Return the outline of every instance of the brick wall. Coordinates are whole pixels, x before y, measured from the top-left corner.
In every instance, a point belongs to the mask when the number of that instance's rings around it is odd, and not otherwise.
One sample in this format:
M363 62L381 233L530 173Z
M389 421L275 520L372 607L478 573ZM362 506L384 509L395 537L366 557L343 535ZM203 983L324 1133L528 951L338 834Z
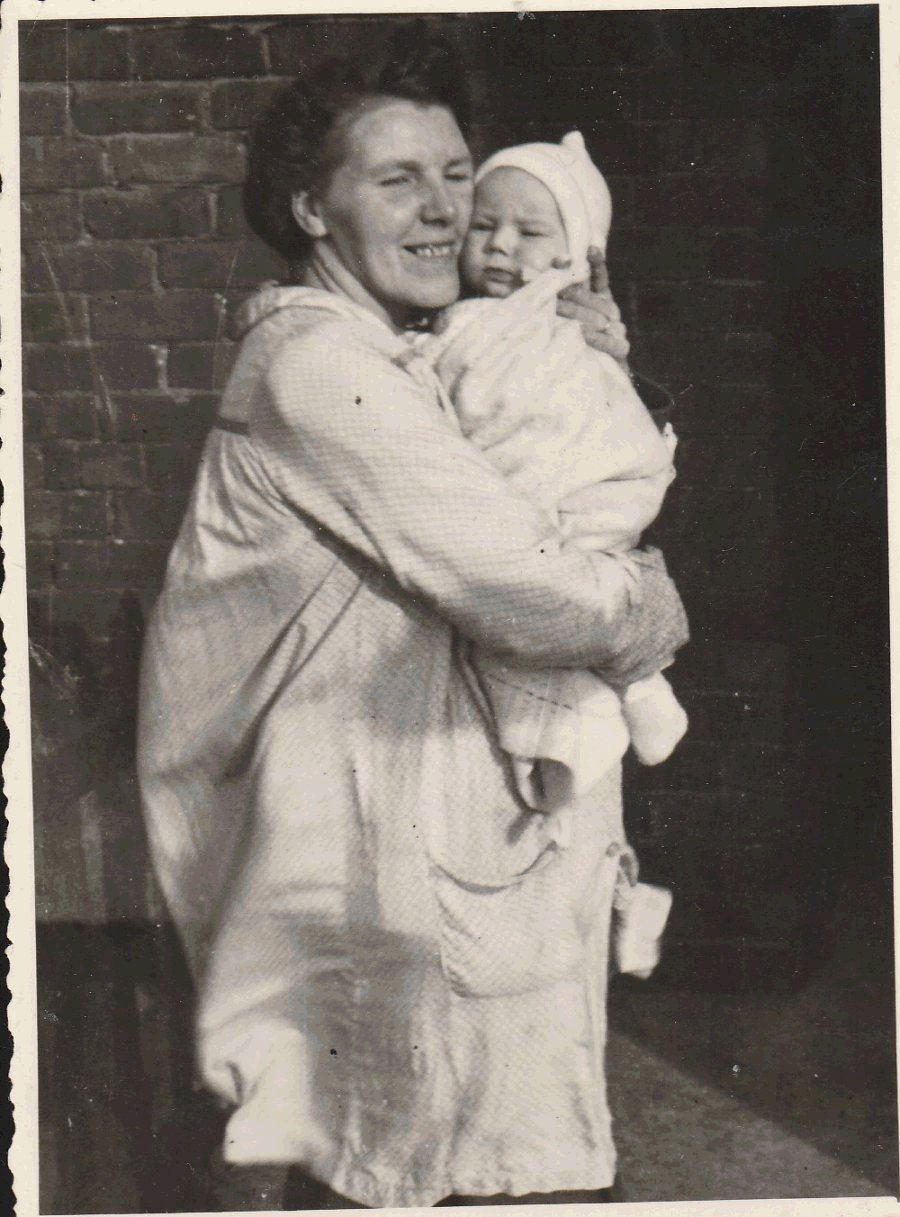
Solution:
M610 257L613 286L631 330L634 365L667 385L676 396L680 472L657 530L693 618L694 644L678 661L673 678L691 713L692 733L671 764L629 776L629 817L649 873L679 889L669 965L674 974L704 959L705 974L739 984L766 973L790 977L800 960L822 875L797 872L796 856L822 827L798 802L807 732L790 677L798 661L786 580L785 481L792 470L784 449L794 400L784 389L784 239L772 203L774 174L790 184L799 162L772 163L785 129L804 132L795 107L798 49L839 44L847 30L874 46L872 10L744 10L727 13L605 13L434 19L460 40L476 86L479 120L471 137L476 153L527 139L556 139L577 124L610 182L616 208ZM157 590L229 359L226 308L280 265L245 229L239 203L246 127L274 89L303 62L335 49L367 55L389 26L383 18L33 24L21 44L24 391L29 579L34 634L68 656L88 645L115 674L117 714L128 720L136 642L109 658L109 640ZM832 85L844 69L828 60Z

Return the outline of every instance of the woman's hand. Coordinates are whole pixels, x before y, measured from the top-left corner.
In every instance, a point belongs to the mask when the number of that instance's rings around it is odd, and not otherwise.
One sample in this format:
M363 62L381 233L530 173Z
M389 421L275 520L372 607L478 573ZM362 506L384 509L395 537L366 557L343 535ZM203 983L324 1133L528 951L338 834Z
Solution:
M587 253L591 271L589 282L571 286L560 293L557 305L557 315L580 322L586 343L595 349L609 354L624 366L630 349L621 315L610 291L607 265L603 254L592 246Z

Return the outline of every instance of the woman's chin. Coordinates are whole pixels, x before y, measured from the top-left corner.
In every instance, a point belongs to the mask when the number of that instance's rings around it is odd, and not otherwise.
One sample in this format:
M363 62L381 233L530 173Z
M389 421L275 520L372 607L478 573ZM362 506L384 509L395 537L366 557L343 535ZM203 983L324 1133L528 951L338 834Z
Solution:
M415 289L410 292L406 302L413 310L432 310L445 307L455 302L459 297L461 288L459 276L456 272L434 277L416 284Z

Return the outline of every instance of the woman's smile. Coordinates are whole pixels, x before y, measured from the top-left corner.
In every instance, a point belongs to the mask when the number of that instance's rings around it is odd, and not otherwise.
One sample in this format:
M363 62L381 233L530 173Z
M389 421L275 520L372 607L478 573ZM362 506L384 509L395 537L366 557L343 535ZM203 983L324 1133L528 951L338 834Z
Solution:
M436 260L440 262L450 259L456 260L461 245L457 241L441 242L442 243L433 242L418 244L409 244L403 247L419 260L428 261Z

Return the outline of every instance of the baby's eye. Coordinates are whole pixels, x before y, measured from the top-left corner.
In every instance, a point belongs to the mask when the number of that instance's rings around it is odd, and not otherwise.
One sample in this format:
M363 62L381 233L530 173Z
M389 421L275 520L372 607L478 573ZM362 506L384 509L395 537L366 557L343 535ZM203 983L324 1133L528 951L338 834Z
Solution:
M531 229L522 229L520 231L522 236L528 238L533 238L538 239L547 237L549 234L541 230Z
M471 180L471 175L470 171L460 170L458 171L448 172L445 176L447 180L455 182L467 182Z
M404 174L399 174L395 175L392 175L381 180L380 185L385 186L392 186L405 184L410 180L408 175Z
M470 222L470 229L477 231L490 231L494 228L490 221L476 217Z

